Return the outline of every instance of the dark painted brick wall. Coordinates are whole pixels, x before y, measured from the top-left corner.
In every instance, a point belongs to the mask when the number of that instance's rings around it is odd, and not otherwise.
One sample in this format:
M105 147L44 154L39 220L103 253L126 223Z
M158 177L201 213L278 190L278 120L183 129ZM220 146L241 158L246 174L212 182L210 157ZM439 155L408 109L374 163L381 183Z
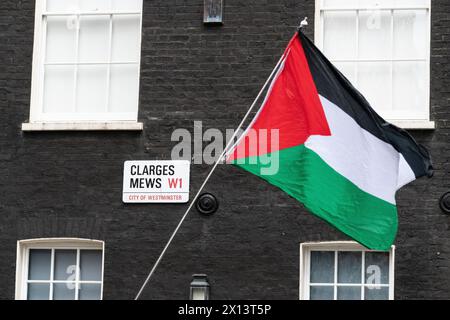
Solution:
M20 128L29 115L29 106L34 14L34 0L1 0L0 8L0 299L13 299L15 287L16 240L43 237L79 237L106 240L104 298L109 299L133 299L187 205L124 205L121 200L123 161L133 159L168 159L173 145L169 138L176 127L192 129L194 120L203 120L204 127L235 128L271 70L302 17L309 16L308 36L313 34L314 0L225 0L225 24L221 27L205 27L202 23L203 0L144 0L140 119L146 127L142 133L92 132L40 133L23 133ZM220 198L221 208L213 217L206 218L192 211L145 292L143 298L186 298L192 273L206 273L210 276L213 299L255 298L298 299L299 243L317 240L343 240L345 236L306 212L302 206L279 190L236 168L221 165L206 188ZM433 180L421 179L402 189L398 195L400 225L397 242L395 293L396 299L441 298L450 299L450 242L449 217L440 212L437 199L450 188L450 64L450 2L443 0L433 0L432 21L432 67L431 98L432 118L438 123L435 131L413 131L413 135L431 150L436 170ZM208 166L193 165L190 192L195 192L207 173Z

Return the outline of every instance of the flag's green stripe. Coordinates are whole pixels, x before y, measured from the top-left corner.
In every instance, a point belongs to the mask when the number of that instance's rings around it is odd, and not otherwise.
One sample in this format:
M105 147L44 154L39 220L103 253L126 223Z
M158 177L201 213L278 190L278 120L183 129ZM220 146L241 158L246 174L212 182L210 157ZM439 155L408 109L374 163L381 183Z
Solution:
M234 164L266 180L270 183L278 187L305 205L311 212L325 220L360 243L373 250L389 250L395 238L398 223L396 206L363 191L343 176L338 173L324 162L315 152L302 145L272 153L263 157L254 157L236 160ZM278 157L278 172L272 175L262 172L261 169L275 168ZM270 157L270 164L267 164L269 159L266 157Z

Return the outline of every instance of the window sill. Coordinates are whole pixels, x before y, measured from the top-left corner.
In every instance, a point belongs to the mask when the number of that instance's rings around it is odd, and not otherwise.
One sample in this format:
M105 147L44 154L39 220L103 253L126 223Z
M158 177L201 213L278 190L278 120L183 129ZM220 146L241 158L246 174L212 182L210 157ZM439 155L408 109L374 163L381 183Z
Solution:
M432 130L436 128L435 123L434 121L422 120L386 120L389 122L400 128L404 129L415 130Z
M122 122L119 121L115 122L49 122L22 123L22 131L28 132L31 131L143 131L143 123L138 122L126 121Z

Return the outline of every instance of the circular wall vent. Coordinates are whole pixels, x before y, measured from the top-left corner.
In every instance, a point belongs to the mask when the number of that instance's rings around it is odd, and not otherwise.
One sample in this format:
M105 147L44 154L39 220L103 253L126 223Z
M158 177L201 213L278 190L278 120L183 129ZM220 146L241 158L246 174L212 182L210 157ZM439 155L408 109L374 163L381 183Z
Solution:
M205 193L201 195L200 195L196 202L196 207L197 211L201 213L201 214L210 215L214 214L217 210L219 206L219 204L217 198L213 195L209 193Z
M447 214L450 214L450 192L446 192L440 199L439 204L442 211Z

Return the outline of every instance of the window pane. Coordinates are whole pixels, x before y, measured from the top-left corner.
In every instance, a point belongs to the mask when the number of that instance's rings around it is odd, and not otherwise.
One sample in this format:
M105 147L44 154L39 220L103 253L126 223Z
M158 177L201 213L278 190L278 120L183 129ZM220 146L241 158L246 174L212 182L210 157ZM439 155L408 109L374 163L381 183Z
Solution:
M424 10L399 10L394 12L394 57L398 59L417 58L424 59L426 58L427 44L427 34L429 31L427 27L428 23L428 13Z
M57 280L64 280L66 281L71 280L75 280L76 274L76 250L55 250L55 256L54 279Z
M49 16L47 19L47 28L46 51L46 59L47 63L62 62L66 63L71 62L75 62L76 52L76 46L75 44L77 19L74 17Z
M310 262L310 283L334 283L334 267L335 251L312 251L310 257L311 261Z
M52 12L76 12L78 9L78 0L47 0L47 11Z
M362 256L362 252L338 252L338 283L361 283L361 276Z
M32 283L28 284L27 300L49 300L49 288L50 284Z
M366 272L365 281L366 284L389 284L389 253L385 252L365 252L365 269L366 267L365 274Z
M359 0L359 7L362 8L370 8L383 6L384 7L391 7L393 4L393 0ZM403 1L405 0L401 0Z
M425 62L394 62L394 79L393 88L394 98L393 107L394 111L404 118L407 117L410 119L419 118L426 118L428 105L427 96L427 87L428 85L426 73L427 71Z
M139 60L140 34L140 17L136 15L123 15L121 16L114 16L113 21L112 55L112 62L136 62Z
M29 253L29 271L28 280L50 280L51 262L51 250L31 249Z
M77 104L77 112L86 113L101 113L106 112L107 81L107 66L103 65L84 65L79 67L78 71Z
M111 10L118 11L141 11L142 5L142 0L47 0L47 11L58 12L76 12L80 7L82 11L107 11ZM355 1L357 0L350 0Z
M57 283L53 284L53 300L74 300L75 298L75 290L76 286L75 283Z
M117 11L123 11L140 12L142 9L142 0L125 0L127 1L119 0L112 0L114 10Z
M373 62L369 63L358 63L358 83L357 87L369 102L374 109L379 113L391 109L391 92L392 88L391 81L391 62Z
M391 59L392 54L391 43L391 15L390 11L374 10L369 11L360 11L359 28L359 58L364 59Z
M80 253L81 280L82 281L101 281L102 279L101 275L102 269L102 250L81 250Z
M331 59L354 59L356 55L356 11L350 11L346 12L323 12L324 20L324 46L323 46L325 54Z
M336 62L332 64L334 64L336 68L338 68L341 73L343 73L346 78L354 85L356 85L356 64L353 62Z
M349 286L341 287L343 286L338 286L337 291L337 300L361 300L361 287L357 286Z
M406 0L408 1L402 0L394 0L394 4L398 7L410 7L417 6L422 7L429 6L429 4L430 0Z
M80 290L79 293L79 300L100 300L101 298L101 285L99 284L81 284Z
M75 66L46 66L45 71L43 109L43 113L64 113L71 112L73 109L74 81Z
M80 18L79 52L79 62L109 62L109 38L110 20L109 16L103 15L101 16L84 16Z
M332 286L311 286L310 289L310 300L333 300L334 298L334 287Z
M113 65L111 68L111 75L109 107L108 111L113 112L133 112L137 114L139 89L139 69L137 65Z
M388 287L376 288L367 288L366 286L365 291L365 300L388 300L389 298L389 291Z
M111 9L111 0L78 0L80 1L80 5L81 11L98 11L103 12L112 10ZM128 1L130 0L126 0L124 1Z
M356 8L357 4L358 4L358 0L338 0L340 1L332 0L323 0L323 6L326 7L349 7Z

